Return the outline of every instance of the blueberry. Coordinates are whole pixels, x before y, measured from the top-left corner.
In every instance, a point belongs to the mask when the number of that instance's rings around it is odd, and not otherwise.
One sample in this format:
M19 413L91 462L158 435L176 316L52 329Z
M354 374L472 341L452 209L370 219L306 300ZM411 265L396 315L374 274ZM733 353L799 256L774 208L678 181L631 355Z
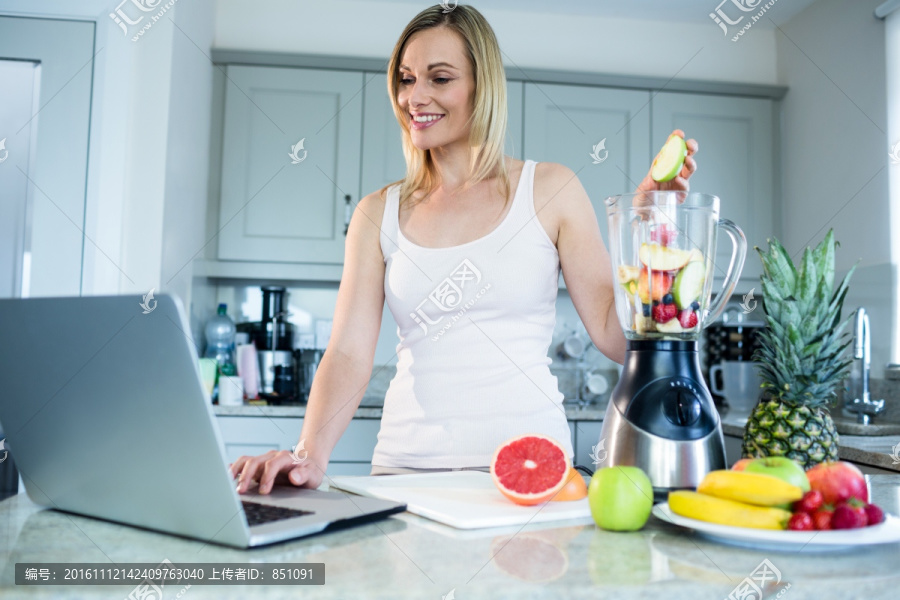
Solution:
M695 311L699 310L700 306L699 302L695 301L691 303L690 308Z
M660 304L661 303L657 300L653 300L652 303L652 304L654 307Z
M651 306L647 304L642 304L643 314L644 317L650 317L651 315Z
M663 304L672 304L674 303L674 299L672 294L671 293L667 293L663 298L662 300Z

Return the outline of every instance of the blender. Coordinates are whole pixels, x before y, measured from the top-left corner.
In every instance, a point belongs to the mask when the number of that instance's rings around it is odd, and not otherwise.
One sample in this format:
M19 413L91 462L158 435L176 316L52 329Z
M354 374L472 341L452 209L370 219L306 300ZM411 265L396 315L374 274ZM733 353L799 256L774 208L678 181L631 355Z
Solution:
M701 330L720 316L736 285L746 256L746 236L733 222L719 218L719 198L711 195L681 191L657 191L608 197L606 201L609 229L609 247L613 269L616 311L626 338L626 353L621 377L610 396L600 436L608 451L604 466L631 465L645 470L659 498L670 490L696 487L708 471L726 468L721 421L700 369L698 346ZM717 236L720 229L731 238L732 251L726 270L715 264ZM722 277L722 288L713 302L709 302L713 280Z

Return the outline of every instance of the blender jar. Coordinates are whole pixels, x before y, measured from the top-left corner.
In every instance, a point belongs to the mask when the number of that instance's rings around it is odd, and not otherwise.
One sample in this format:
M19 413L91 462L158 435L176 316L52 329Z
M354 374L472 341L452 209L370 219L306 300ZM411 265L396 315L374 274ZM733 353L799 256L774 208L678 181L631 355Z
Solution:
M698 340L700 330L719 316L732 293L740 275L746 255L747 244L743 232L731 221L719 218L719 198L712 195L680 191L656 191L613 196L606 199L609 228L609 249L612 263L617 314L627 339L638 340L669 339ZM728 233L733 245L730 261L725 268L713 262L719 229ZM713 280L717 275L724 279L721 291L711 305L710 297Z

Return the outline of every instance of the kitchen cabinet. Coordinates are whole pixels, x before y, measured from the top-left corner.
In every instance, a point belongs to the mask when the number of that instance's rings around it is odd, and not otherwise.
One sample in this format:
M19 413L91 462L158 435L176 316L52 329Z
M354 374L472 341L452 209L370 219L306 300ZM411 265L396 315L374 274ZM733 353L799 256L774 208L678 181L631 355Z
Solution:
M359 190L363 76L361 72L269 67L228 66L225 99L218 251L219 260L342 264L344 255L345 221L349 205L358 201Z
M650 100L650 91L610 89L570 85L524 83L524 156L529 159L563 164L573 170L585 189L595 210L603 239L607 239L607 220L604 199L609 196L633 191L648 171L651 155L648 104ZM594 147L602 143L604 147L594 152Z
M296 417L241 416L217 415L216 420L224 445L227 459L230 463L243 455L258 455L271 450L291 450L297 443L303 423L303 418ZM371 468L371 462L380 426L380 419L353 418L334 449L326 472L328 476L345 475L369 475ZM576 424L570 421L569 426L573 447L576 445Z
M698 171L690 178L691 190L715 195L720 198L720 216L729 219L739 226L747 236L748 252L741 279L758 280L762 270L760 261L753 250L754 246L767 247L766 239L774 235L775 187L774 183L776 148L773 125L773 100L769 99L682 93L660 92L652 98L652 141L654 150L661 147L673 129L678 128L699 142ZM717 280L724 278L731 250L727 235L719 237L715 260Z
M406 172L406 164L402 149L400 128L393 111L387 90L387 75L383 73L375 73L365 72L366 85L364 89L361 176L360 198L404 177ZM508 120L506 153L516 158L522 159L522 127L523 83L513 81L508 83Z
M252 416L217 416L216 421L224 443L227 460L232 462L242 455L257 455L272 450L290 450L297 444L304 418ZM333 450L330 462L326 472L328 476L345 475L369 475L371 468L371 461L380 425L380 419L353 419Z
M593 470L597 469L598 465L593 464L593 447L598 445L600 438L602 426L602 421L576 421L569 424L573 426L575 436L574 441L575 453L574 464L584 466Z
M726 466L730 468L731 466L741 458L742 452L742 438L739 437L724 435L725 448Z

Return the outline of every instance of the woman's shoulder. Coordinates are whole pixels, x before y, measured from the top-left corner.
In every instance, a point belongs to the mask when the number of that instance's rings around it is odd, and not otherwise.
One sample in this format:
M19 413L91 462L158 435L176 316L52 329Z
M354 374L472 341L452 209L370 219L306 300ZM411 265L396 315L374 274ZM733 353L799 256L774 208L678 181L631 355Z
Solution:
M546 205L555 211L562 210L570 203L564 202L555 202L550 204L551 199L567 198L576 195L580 195L584 193L583 187L575 172L570 168L562 164L550 162L538 162L535 168L534 185L534 195L536 208L539 209Z
M547 162L537 162L535 169L535 186L539 183L544 184L565 183L577 175L568 167L559 163Z
M374 223L381 223L387 201L388 193L390 195L392 186L389 186L375 191L363 197L359 202L356 209L362 211Z

